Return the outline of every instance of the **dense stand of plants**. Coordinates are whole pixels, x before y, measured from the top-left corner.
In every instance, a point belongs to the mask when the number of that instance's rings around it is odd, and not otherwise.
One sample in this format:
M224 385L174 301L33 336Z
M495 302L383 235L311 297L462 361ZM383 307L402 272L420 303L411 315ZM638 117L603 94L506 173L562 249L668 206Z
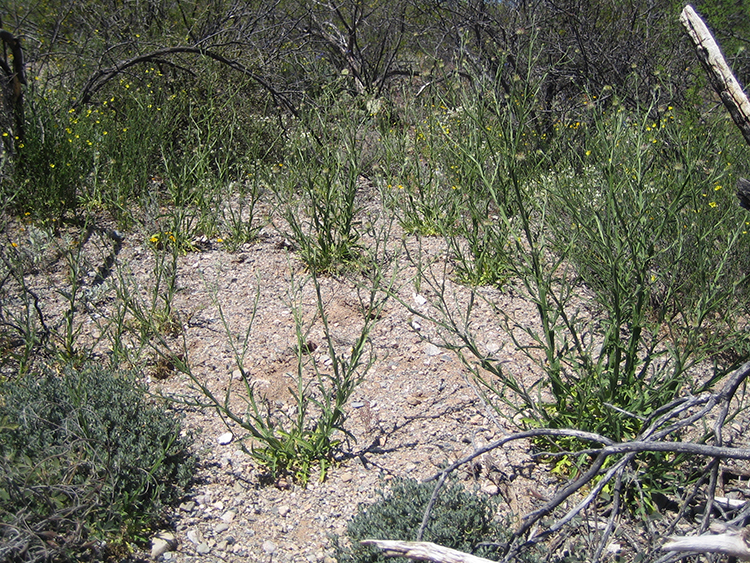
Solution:
M191 463L174 418L143 421L121 412L88 408L110 392L127 399L137 386L121 370L155 357L187 375L197 393L191 404L213 409L249 435L248 450L274 480L286 474L305 484L317 466L324 477L347 438L345 404L371 367L369 336L386 298L401 298L386 256L394 251L389 228L397 223L408 237L443 236L449 251L449 268L436 275L417 253L409 255L419 270L413 289L430 289L430 307L412 311L439 326L442 345L460 355L488 405L524 428L575 429L622 442L642 436L654 414L683 395L704 393L749 357L746 332L749 217L734 201L733 185L744 171L742 139L711 100L678 33L671 1L624 16L605 2L586 2L575 19L561 3L476 5L405 2L370 10L355 0L341 5L263 2L244 13L229 2L213 10L167 2L118 9L94 21L82 0L63 13L48 4L11 3L2 21L28 34L24 135L1 131L9 156L0 163L2 208L0 254L0 465L0 499L13 502L0 521L9 530L28 525L32 535L13 537L17 551L51 557L42 547L48 519L73 499L90 499L89 487L98 486L97 498L72 507L69 524L79 533L56 554L91 548L86 536L137 542L187 485ZM309 276L290 280L289 305L295 315L298 360L291 387L292 415L273 409L242 368L253 324L237 335L223 314L221 294L212 299L241 374L245 413L233 411L230 391L219 397L192 370L180 312L173 307L180 254L200 251L207 240L232 252L251 241L266 224L282 233ZM544 376L529 386L508 373L471 330L472 303L492 295L483 288L512 289L533 304L538 316L530 327L497 307L497 323ZM363 288L361 335L350 350L339 348L328 321L319 276L336 275ZM658 497L673 495L672 476L690 477L691 458L650 451L639 457L637 494L623 500L636 514L649 515ZM117 454L157 445L126 477L113 474L95 454L105 419L125 427L149 423L155 435L138 433L138 445L109 437ZM582 441L564 434L538 444L561 477L574 476L593 462ZM150 287L137 287L118 260L123 231L142 240L155 258ZM313 323L321 323L332 368L323 373L305 351L310 324L298 298L304 287L314 287ZM46 427L28 428L11 407L64 396L68 409ZM66 309L58 319L49 315L31 280L62 263L66 276L58 290ZM469 308L457 309L442 276L446 271L472 293ZM728 6L718 1L707 10L732 33L745 31ZM18 482L52 488L57 480L66 484L52 507ZM62 448L47 459L35 459L38 440L52 440ZM735 45L730 53L741 70L747 66L744 51ZM93 392L90 372L112 382ZM85 322L97 325L96 337L83 336ZM72 451L78 456L73 469L61 469ZM139 470L152 481L128 482Z

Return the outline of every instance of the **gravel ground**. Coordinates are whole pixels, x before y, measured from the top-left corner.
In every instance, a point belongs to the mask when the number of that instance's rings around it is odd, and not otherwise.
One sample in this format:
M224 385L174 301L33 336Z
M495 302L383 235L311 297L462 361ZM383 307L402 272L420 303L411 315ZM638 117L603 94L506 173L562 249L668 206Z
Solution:
M435 475L439 468L514 430L512 411L501 417L482 401L467 369L455 354L440 346L446 341L438 326L418 314L435 315L432 305L442 291L454 314L467 312L471 291L452 282L445 244L441 239L408 237L393 228L387 249L379 256L401 301L389 299L368 338L376 359L347 405L347 426L354 439L345 440L338 462L321 482L314 474L306 487L287 478L267 485L263 468L240 447L250 445L240 428L225 423L214 410L179 404L171 407L184 416L185 430L193 433L200 462L196 484L169 520L174 543L159 559L181 563L190 561L333 562L329 537L342 534L359 505L375 502L379 490L399 476L422 480ZM166 338L175 351L184 350L194 376L216 394L232 390L230 403L235 411L244 412L242 381L227 333L249 335L242 366L257 390L275 406L288 411L292 404L288 390L296 364L295 311L306 325L309 356L324 373L330 366L322 324L316 316L315 290L289 242L270 224L256 240L229 254L218 241L197 240L198 251L179 256L176 268L177 289L172 304L175 334ZM102 230L87 238L81 257L82 294L87 296L79 316L80 342L93 342L107 319L113 317L115 280L148 300L158 266L146 232L127 233L103 284L99 281L113 244ZM532 461L528 442L518 441L481 458L458 474L461 481L481 494L500 495L505 513L519 516L538 508L562 484L545 467ZM499 310L523 327L535 327L536 309L510 284L501 290L482 288L473 303L470 327L481 350L501 362L505 371L529 386L542 377L535 363L516 349L501 326ZM18 248L28 254L30 287L39 297L50 320L67 306L58 288L64 287L69 270L57 249L62 244L80 244L80 229L63 230L54 242L31 227L19 229ZM360 333L363 322L361 302L368 286L361 276L321 277L321 293L336 352L346 354ZM196 396L190 379L154 355L147 359L148 383L154 393L177 397ZM106 340L91 348L96 353L107 354ZM733 427L739 442L745 428L739 420ZM415 257L419 257L423 275L418 276ZM581 288L579 307L584 307L585 289Z
M329 536L345 534L346 524L360 504L375 502L378 491L396 476L421 480L433 476L442 464L456 460L508 432L513 425L484 406L458 357L442 348L436 328L391 299L370 335L376 360L349 403L349 428L357 442L348 441L341 460L321 483L314 475L305 488L287 478L271 486L260 486L262 469L240 448L242 430L229 426L235 438L228 445L218 443L228 428L215 412L186 409L186 425L198 433L196 446L202 461L197 485L173 518L177 549L161 557L172 561L213 560L240 561L330 561ZM186 256L180 265L180 291L176 300L178 310L186 312L191 319L185 333L194 373L218 392L223 390L240 376L226 342L226 335L206 287L215 284L229 325L243 331L251 319L253 296L261 291L244 368L262 391L279 404L290 404L286 389L296 362L294 320L288 297L292 279L305 275L278 235L270 233L235 255L214 250ZM484 458L482 471L462 474L468 486L479 488L486 494L502 494L517 515L540 503L553 479L528 459L528 444L519 443ZM321 281L328 317L336 342L345 347L354 343L362 324L357 288L351 281L325 278ZM394 258L403 299L416 309L427 312L434 294L425 286L419 294L409 281L417 272L404 256ZM490 307L477 307L474 329L485 348L496 353L507 345ZM500 355L518 377L537 378L531 361L519 354L510 352ZM153 383L156 392L179 394L187 389L190 382L186 376L177 375ZM309 332L315 360L325 369L327 357L319 321ZM445 250L441 240L431 239L422 242L422 256L442 266ZM495 292L496 301L532 318L533 309L508 293ZM315 299L309 283L300 297L306 319L313 314ZM462 302L469 293L447 281L449 290ZM141 262L144 271L133 274L147 276L148 266Z

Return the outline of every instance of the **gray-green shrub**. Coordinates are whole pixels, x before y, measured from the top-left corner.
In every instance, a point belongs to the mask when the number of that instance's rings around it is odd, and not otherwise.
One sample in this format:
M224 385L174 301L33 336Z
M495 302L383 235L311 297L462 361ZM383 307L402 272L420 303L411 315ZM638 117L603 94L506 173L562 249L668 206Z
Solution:
M333 543L339 563L382 563L387 560L378 549L358 543L365 539L379 539L415 541L425 510L434 490L435 483L420 483L414 480L400 480L395 480L389 491L380 490L381 498L373 505L360 505L357 513L347 526L347 536L351 543L351 547L346 546L336 537ZM444 486L431 511L429 523L421 540L485 557L492 557L498 546L478 546L482 543L497 544L507 536L507 525L496 517L497 503L494 498L484 495L472 494L456 481ZM396 559L392 561L406 561L403 559Z
M163 517L163 508L181 497L191 481L196 460L189 450L191 440L181 434L181 424L175 416L146 400L144 392L128 375L92 366L66 369L63 374L46 373L5 382L0 388L0 561L79 560L82 552L95 547L112 548L137 540Z

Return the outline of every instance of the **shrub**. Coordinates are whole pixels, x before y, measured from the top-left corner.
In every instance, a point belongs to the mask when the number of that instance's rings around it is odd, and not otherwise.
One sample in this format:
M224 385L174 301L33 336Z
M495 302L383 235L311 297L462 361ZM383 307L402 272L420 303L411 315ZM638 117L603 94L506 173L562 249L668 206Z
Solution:
M379 563L387 561L380 551L372 547L359 544L363 539L379 539L415 541L427 505L436 483L422 483L412 480L396 480L388 493L381 491L382 498L371 506L360 506L357 513L347 526L347 536L352 544L350 548L342 546L338 538L334 538L334 546L339 563ZM486 557L490 556L496 549L490 546L477 547L482 542L502 542L506 535L503 523L495 518L496 502L490 497L476 495L466 491L460 484L453 482L444 486L432 509L429 522L422 539L444 546Z
M79 560L84 550L105 546L109 549L139 540L161 517L164 506L179 499L192 479L196 459L188 451L190 440L181 436L181 424L175 417L145 400L143 391L127 375L97 367L66 370L62 375L48 373L4 383L0 388L0 543L0 561Z

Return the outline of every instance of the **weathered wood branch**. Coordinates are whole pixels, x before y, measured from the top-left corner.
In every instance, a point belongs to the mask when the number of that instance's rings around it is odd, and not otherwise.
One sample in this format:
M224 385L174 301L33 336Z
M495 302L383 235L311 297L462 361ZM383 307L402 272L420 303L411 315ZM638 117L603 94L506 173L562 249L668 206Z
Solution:
M710 553L716 553L735 557L746 561L750 560L750 528L728 530L718 534L707 534L695 536L672 537L661 547L665 551L677 552Z
M750 103L742 88L729 67L719 47L704 22L691 6L687 5L681 13L680 20L696 47L698 57L707 72L711 85L717 93L748 144L750 144Z
M364 545L370 545L381 549L386 557L393 557L400 556L415 560L430 561L436 563L496 563L496 562L432 543L430 542L413 542L386 540L375 540L369 539L359 542Z

